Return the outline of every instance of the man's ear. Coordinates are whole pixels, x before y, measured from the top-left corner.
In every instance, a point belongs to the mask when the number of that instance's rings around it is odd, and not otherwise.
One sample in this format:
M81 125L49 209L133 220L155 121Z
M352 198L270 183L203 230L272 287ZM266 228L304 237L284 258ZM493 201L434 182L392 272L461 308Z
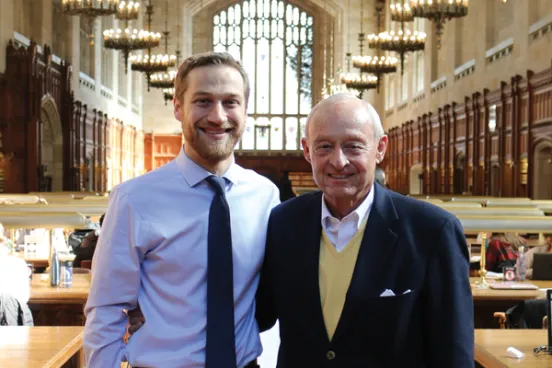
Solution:
M385 156L386 151L388 142L388 137L385 135L380 138L380 139L377 146L376 159L377 164L380 164L383 160Z
M306 138L302 138L301 141L302 146L305 159L310 163L311 163L310 150L308 143Z
M177 98L176 95L173 99L174 113L175 118L179 121L182 121L182 107L180 102Z

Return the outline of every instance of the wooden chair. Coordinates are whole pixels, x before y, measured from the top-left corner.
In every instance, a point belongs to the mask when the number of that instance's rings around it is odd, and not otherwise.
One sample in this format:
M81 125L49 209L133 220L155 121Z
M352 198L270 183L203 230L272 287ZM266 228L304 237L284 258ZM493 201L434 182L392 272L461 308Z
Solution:
M492 315L497 319L498 324L499 322L500 329L506 329L506 324L507 320L506 313L504 312L496 312ZM544 316L542 320L542 329L547 329L548 323L548 316Z
M91 270L87 268L78 267L74 267L76 268L73 268L73 273L76 274L90 274L91 272Z
M91 260L84 260L82 261L81 262L81 268L87 269L91 270L92 262Z

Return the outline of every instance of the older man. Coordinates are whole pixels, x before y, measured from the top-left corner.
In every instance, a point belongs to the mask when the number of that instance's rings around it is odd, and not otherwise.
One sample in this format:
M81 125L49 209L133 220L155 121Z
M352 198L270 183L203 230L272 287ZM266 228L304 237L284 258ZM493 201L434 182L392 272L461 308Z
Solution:
M309 193L283 203L273 210L269 223L265 256L258 296L258 320L262 329L267 329L279 318L281 342L278 359L278 367L473 367L473 308L469 277L468 251L460 223L454 216L432 205L391 192L374 182L374 172L377 164L383 160L388 142L377 114L371 105L353 96L338 94L324 100L313 109L307 120L306 136L302 141L305 157L312 165L314 178L322 192Z
M185 144L177 158L161 168L117 186L110 195L110 203L93 262L94 270L90 294L85 311L87 317L84 338L86 361L89 368L114 368L124 359L134 367L191 367L240 368L257 366L255 361L262 351L256 322L254 301L263 257L269 212L279 201L278 189L268 179L235 165L233 151L244 131L249 91L248 77L242 66L226 53L208 53L190 57L180 66L175 83L174 116L181 121ZM123 339L127 317L122 311L135 309L139 303L145 323L124 345Z

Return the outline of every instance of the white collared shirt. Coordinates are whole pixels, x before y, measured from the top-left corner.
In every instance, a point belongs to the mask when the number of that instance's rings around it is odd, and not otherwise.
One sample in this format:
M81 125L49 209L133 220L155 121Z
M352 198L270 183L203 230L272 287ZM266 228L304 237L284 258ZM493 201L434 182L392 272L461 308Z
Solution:
M324 194L322 198L322 208L321 217L322 226L325 231L328 238L335 248L337 252L341 252L354 236L363 222L368 218L374 199L374 186L372 186L369 193L362 203L352 212L343 218L341 221L332 216L326 204Z
M177 158L161 168L118 185L110 194L109 205L94 256L91 288L85 311L84 351L88 368L119 367L121 360L128 360L131 366L188 368L203 367L205 362L207 279L207 251L209 211L215 192L204 179L211 174L191 160L181 151ZM268 220L271 209L279 203L278 188L266 178L233 163L223 176L226 180L226 197L230 209L234 275L235 326L237 365L242 367L260 355L262 350L255 314L255 295L259 280L259 272L263 261ZM127 321L122 309L133 310L139 302L146 322L125 344L122 339Z
M25 304L28 302L30 294L30 283L29 276L30 270L24 260L15 256L8 255L5 249L0 249L0 294L4 294L12 296L18 299L21 303ZM0 245L3 248L3 244Z

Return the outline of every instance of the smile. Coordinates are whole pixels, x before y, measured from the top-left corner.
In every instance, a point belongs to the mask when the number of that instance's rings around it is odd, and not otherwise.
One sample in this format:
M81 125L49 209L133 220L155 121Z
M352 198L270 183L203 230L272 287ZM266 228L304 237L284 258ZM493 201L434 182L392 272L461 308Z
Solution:
M343 175L345 174L340 175L332 174L328 174L329 177L333 179L346 179L352 176L354 174L349 174Z
M200 131L211 138L217 139L222 139L228 135L233 129L232 128L224 129L203 128L199 128Z

